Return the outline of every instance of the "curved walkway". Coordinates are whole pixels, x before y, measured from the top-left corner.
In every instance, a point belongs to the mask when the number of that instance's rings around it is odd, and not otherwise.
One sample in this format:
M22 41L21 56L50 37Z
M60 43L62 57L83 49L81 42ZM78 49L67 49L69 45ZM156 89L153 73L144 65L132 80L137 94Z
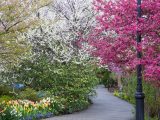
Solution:
M91 105L88 109L81 112L79 112L72 114L59 116L47 119L48 120L133 120L133 115L134 117L133 111L134 109L132 105L116 97L115 97L110 93L102 86L100 84L97 89L97 97L93 98L93 105Z

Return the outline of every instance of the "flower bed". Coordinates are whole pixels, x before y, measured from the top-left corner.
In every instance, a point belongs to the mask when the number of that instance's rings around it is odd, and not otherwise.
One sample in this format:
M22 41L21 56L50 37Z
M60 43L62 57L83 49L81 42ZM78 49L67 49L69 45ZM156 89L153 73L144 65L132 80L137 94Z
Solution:
M90 104L90 100L84 97L75 99L71 97L65 97L67 98L56 96L53 97L48 97L41 100L37 102L29 101L31 100L16 100L4 101L0 103L0 120L40 120L40 119L52 117L56 115L65 114L70 114L74 112L80 111L87 108Z
M49 98L49 97L47 98L42 100L38 102L34 102L27 100L13 100L6 102L4 101L0 104L1 108L0 115L2 120L30 120L46 118L51 117L55 115L59 114L59 112L65 107L60 103L62 102L55 97L53 98Z

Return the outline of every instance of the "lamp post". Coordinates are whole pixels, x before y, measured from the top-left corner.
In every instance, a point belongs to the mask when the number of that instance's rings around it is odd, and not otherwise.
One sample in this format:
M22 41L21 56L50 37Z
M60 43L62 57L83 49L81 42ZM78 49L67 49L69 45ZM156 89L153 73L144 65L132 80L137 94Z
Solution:
M136 102L136 120L144 120L144 97L145 97L143 92L142 83L142 66L140 62L137 66L137 90L135 94ZM141 0L137 0L137 12L138 12L137 17L137 21L138 23L138 18L142 17L141 16ZM138 47L141 43L141 35L140 31L137 30L137 45ZM140 59L142 58L142 51L137 50L137 58Z

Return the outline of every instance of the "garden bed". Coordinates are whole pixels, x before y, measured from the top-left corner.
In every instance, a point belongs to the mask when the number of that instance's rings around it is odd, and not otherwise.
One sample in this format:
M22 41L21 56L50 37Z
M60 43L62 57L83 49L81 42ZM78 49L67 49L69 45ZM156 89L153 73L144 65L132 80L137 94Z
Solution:
M4 101L0 103L0 120L40 120L40 119L53 117L59 115L66 114L70 114L74 112L80 111L86 109L90 104L91 103L87 100L84 100L86 99L80 101L76 100L69 101L66 99L58 97L53 97L51 98L49 97L36 102L35 102L28 100L16 100Z

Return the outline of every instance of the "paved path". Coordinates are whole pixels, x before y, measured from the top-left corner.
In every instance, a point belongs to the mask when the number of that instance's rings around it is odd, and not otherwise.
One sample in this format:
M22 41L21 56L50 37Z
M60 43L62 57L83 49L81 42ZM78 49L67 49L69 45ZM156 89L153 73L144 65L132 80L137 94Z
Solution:
M88 109L81 112L73 113L75 114L65 115L59 116L47 119L48 120L133 120L133 106L128 103L116 97L115 97L110 93L102 86L98 86L97 91L97 97L93 98L93 105L91 105Z

